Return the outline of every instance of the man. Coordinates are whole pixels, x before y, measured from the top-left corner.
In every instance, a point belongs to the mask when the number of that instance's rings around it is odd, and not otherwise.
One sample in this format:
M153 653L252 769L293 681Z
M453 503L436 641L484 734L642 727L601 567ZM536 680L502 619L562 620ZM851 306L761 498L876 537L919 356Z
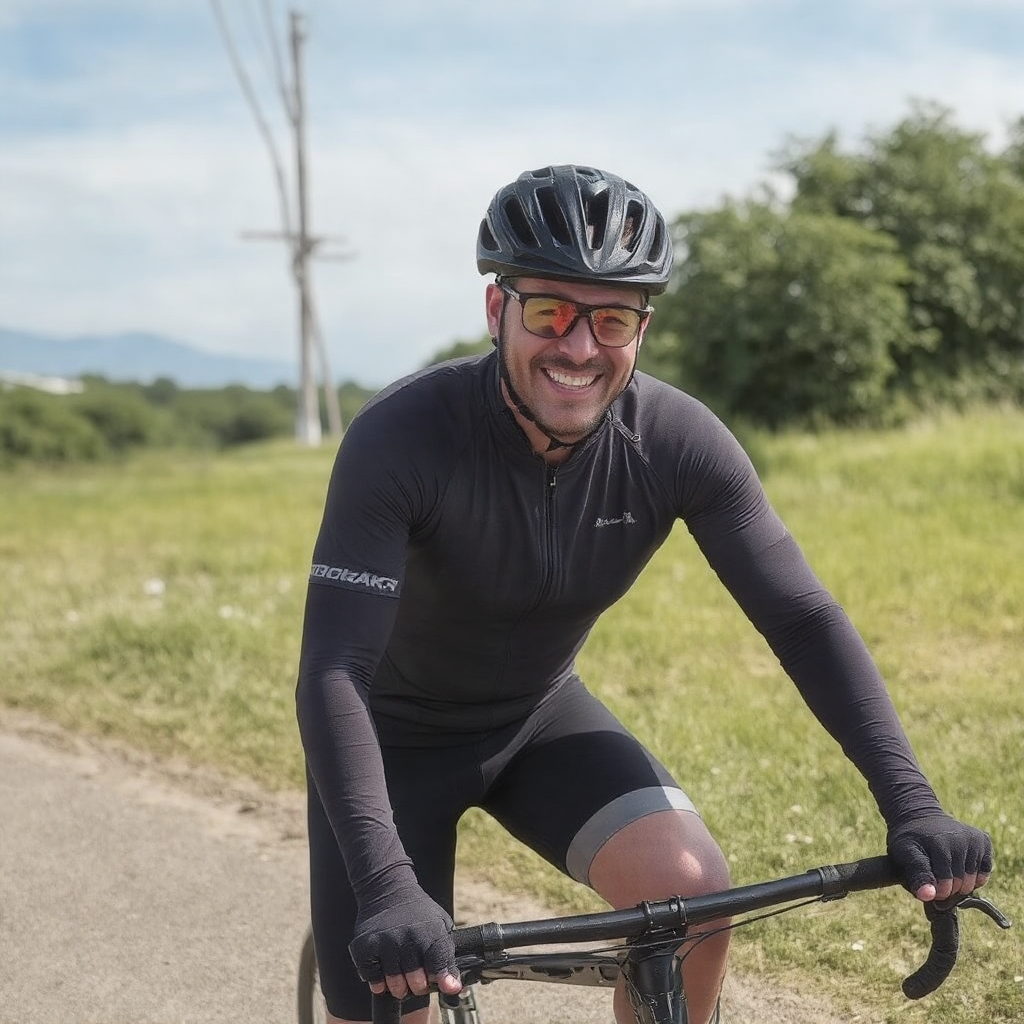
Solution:
M875 667L849 620L813 574L770 505L747 458L726 428L698 401L634 369L651 312L648 297L666 289L673 255L665 220L644 193L617 176L586 167L558 166L526 173L497 193L479 230L478 269L497 278L486 288L486 317L496 351L424 370L382 392L356 417L340 447L315 548L304 627L296 707L308 766L312 917L321 979L330 1014L346 1021L369 1019L369 990L410 997L404 1008L424 1019L428 981L447 993L458 992L450 937L456 821L469 806L480 806L543 856L617 907L676 894L688 896L724 888L729 880L724 857L680 784L586 691L573 661L600 612L625 593L679 519L794 681L808 705L864 776L888 826L889 849L918 899L944 897L983 885L992 866L988 836L945 815L915 760ZM729 941L725 933L698 945L683 966L690 1020L714 1021ZM614 1006L620 1023L632 1019L621 991Z

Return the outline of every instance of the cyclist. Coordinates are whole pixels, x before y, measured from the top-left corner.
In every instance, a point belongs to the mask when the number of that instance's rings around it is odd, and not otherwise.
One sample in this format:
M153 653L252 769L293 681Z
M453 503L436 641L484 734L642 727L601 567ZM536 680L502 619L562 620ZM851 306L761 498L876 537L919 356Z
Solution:
M878 672L847 616L819 582L768 501L742 448L718 419L696 399L634 369L651 311L648 299L668 286L674 256L665 220L643 192L616 175L581 166L554 166L523 174L497 192L478 231L477 269L496 278L486 286L485 311L495 350L426 369L391 385L367 404L345 433L329 485L308 588L297 692L297 713L308 769L312 919L322 985L331 1015L349 1021L369 1019L369 989L410 997L405 1010L425 1014L428 977L449 994L458 990L450 935L456 822L469 806L481 807L542 856L619 908L649 898L712 892L729 884L726 861L681 784L583 687L573 663L599 613L624 594L679 519L794 682L807 705L863 775L888 827L888 843L911 891L924 901L983 885L992 866L989 836L946 815L915 760ZM683 966L691 1021L714 1021L729 940L719 936L698 946ZM614 1003L618 1021L631 1019L621 992ZM686 594L664 616L686 615Z

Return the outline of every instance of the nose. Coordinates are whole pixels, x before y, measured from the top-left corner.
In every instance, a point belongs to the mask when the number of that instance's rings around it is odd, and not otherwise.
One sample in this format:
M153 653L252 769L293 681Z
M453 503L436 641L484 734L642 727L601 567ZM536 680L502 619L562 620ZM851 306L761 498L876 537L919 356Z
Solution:
M561 338L557 339L559 350L578 363L583 363L600 353L601 347L594 336L589 318L585 316L581 316L571 330Z

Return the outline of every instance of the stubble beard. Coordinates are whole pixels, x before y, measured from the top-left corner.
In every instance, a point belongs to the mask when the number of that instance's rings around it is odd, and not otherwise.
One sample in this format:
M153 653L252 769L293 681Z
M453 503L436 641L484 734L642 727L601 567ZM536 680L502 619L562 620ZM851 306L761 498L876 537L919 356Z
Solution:
M577 407L570 401L565 402L564 416L555 419L550 412L543 412L535 396L530 393L534 390L531 384L534 374L541 374L546 363L532 362L527 367L527 381L518 380L504 353L500 352L499 357L504 364L506 373L520 399L529 409L538 425L545 431L562 441L573 443L582 440L598 428L621 389L612 395L605 395L589 414L583 409ZM549 367L569 373L582 374L587 372L606 373L605 368L583 367L568 365ZM556 398L543 403L549 406L558 404Z

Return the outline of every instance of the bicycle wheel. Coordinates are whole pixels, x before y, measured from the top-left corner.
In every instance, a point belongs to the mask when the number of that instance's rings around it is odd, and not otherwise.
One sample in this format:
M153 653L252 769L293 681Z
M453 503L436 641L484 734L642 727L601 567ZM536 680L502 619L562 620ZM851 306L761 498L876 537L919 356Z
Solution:
M476 1004L475 996L472 987L466 987L456 997L438 998L440 1024L482 1024L482 1017Z
M298 1024L326 1024L326 1008L320 986L318 969L312 932L306 934L300 955L297 982L297 1014Z

